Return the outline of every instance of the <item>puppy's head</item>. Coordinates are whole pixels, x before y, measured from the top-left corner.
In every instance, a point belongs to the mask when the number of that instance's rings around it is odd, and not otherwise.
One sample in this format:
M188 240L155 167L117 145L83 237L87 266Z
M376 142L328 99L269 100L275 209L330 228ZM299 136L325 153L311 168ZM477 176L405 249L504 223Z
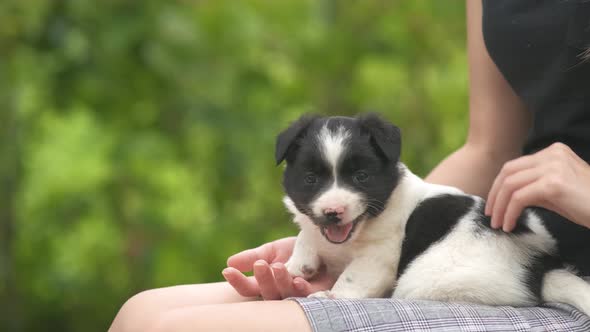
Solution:
M283 185L287 195L286 201L317 225L327 240L333 243L343 243L349 239L359 223L376 216L382 212L391 193L397 184L400 174L397 166L399 159L401 144L400 132L397 127L374 114L366 114L355 118L343 117L331 117L303 116L278 136L275 155L277 164L285 160L287 164L283 179Z

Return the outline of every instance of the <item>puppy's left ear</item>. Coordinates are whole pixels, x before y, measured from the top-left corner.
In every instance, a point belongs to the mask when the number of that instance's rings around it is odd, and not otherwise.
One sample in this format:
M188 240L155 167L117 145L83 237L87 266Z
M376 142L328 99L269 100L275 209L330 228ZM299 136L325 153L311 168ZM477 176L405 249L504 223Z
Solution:
M287 158L288 153L293 152L294 148L296 148L296 143L297 139L303 135L309 126L319 116L313 115L302 115L298 120L294 122L285 130L278 135L276 142L275 152L275 156L276 164L279 165L283 160Z
M401 153L401 133L399 128L391 123L383 119L377 113L368 113L366 114L362 114L357 117L361 128L370 135L371 142L382 154L387 160L398 161Z

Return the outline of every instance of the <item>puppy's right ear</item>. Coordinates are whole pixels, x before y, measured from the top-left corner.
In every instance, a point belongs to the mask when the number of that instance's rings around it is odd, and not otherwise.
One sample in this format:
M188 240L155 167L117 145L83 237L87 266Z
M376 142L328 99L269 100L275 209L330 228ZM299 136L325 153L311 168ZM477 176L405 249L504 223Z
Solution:
M315 115L303 115L296 121L291 124L287 129L282 132L277 136L275 152L275 156L276 164L278 165L286 158L288 153L294 146L294 144L298 138L302 136L306 130L313 121L319 117Z

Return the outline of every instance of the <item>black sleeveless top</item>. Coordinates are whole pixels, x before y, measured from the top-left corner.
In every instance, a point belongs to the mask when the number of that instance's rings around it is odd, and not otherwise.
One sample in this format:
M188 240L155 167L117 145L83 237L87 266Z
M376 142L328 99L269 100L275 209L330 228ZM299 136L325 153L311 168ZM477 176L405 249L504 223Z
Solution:
M534 122L523 152L530 153L540 150L557 141L567 144L583 159L590 163L590 60L582 61L581 55L590 45L590 0L483 0L483 33L486 46L491 57L503 75L534 116Z

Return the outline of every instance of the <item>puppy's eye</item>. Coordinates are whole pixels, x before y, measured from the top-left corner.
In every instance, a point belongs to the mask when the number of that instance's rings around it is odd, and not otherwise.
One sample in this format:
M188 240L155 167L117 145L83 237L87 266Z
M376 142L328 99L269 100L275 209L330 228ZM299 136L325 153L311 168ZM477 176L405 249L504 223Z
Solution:
M312 173L307 173L304 179L304 180L306 184L311 184L309 185L316 184L318 180L318 179L316 175Z
M360 183L365 182L369 179L369 175L366 172L362 171L357 171L353 176L354 181L358 182Z

